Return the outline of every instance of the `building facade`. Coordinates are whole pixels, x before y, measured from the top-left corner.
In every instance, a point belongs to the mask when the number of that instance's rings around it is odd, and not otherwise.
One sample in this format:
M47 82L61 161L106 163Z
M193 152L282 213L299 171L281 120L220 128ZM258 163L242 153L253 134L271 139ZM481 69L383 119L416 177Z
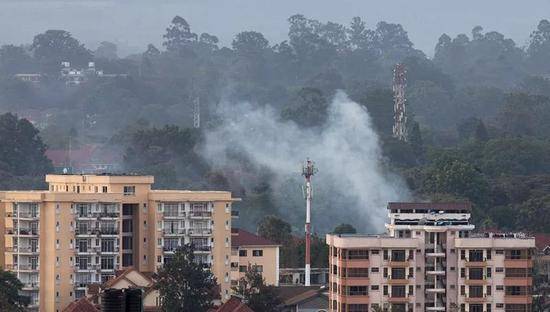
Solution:
M279 286L279 245L271 241L244 230L236 228L232 230L231 255L231 286L237 286L239 279L244 277L248 269L248 266L255 266L258 271L261 272L266 284L270 285Z
M197 259L213 272L220 285L222 298L229 298L230 285L231 239L232 203L237 200L229 192L207 191L159 190L150 189L155 179L151 176L113 175L47 175L48 191L0 191L0 229L5 235L0 236L0 265L14 272L24 284L23 293L31 298L31 308L42 311L60 311L71 302L84 296L88 284L103 283L115 276L115 271L131 267L143 272L153 272L171 259L177 247L187 243L195 244Z
M509 312L530 312L532 302L532 274L535 240L522 234L473 233L474 225L470 223L471 207L466 203L388 203L388 211L390 222L386 225L387 233L383 235L327 235L326 240L330 248L329 263L330 267L329 288L330 311L363 312L379 309L383 311L449 311L482 312L504 311Z

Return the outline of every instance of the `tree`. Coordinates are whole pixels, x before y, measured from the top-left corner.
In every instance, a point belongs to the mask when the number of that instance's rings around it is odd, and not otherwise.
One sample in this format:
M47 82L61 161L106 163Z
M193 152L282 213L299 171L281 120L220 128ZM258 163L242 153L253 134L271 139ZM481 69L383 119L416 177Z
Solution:
M50 160L45 155L46 147L39 135L39 131L26 119L19 119L17 116L10 113L0 115L0 170L16 176L20 176L29 175L34 176L46 174L52 169Z
M163 44L167 49L168 51L175 52L182 52L185 48L189 47L192 43L196 42L198 38L196 34L192 32L190 26L187 21L183 18L179 16L175 16L163 36L165 40Z
M213 289L216 289L216 280L212 273L208 270L204 270L204 265L196 260L194 253L194 247L191 245L184 245L176 251L174 255L159 271L156 286L160 294L162 310L167 312L186 311L190 311L205 312L211 307L214 296Z
M303 88L295 95L294 100L288 103L281 113L282 118L288 120L292 120L302 127L314 127L323 125L327 119L329 103L320 90L313 88Z
M258 235L265 238L282 245L286 245L290 242L291 238L291 225L287 222L277 217L272 215L268 215L261 220L258 225Z
M31 57L24 48L20 46L9 45L5 45L0 48L0 74L13 75L19 73L24 73L32 71L34 66L33 61Z
M232 46L238 55L245 57L256 57L261 54L269 47L269 43L261 33L253 31L246 31L238 33L232 43Z
M114 43L106 41L102 41L99 46L94 53L95 58L103 58L112 60L118 58L117 53L117 47Z
M35 36L31 47L35 58L39 63L43 71L50 74L58 73L61 67L61 62L70 62L72 66L81 68L87 66L87 64L92 58L92 53L68 32L63 30L47 30L46 32Z
M247 305L254 311L270 312L274 312L278 311L278 307L282 302L278 295L276 288L270 285L266 285L261 273L258 271L258 267L254 265L249 265L244 277L239 280L238 285L232 288L236 294L242 296Z
M529 45L527 49L528 61L532 71L543 74L547 72L549 68L547 60L550 55L550 21L544 19L539 22L536 30L531 33Z
M351 224L343 223L338 225L337 225L332 232L334 234L356 234L357 232L357 231Z
M0 269L0 310L7 312L21 312L26 311L26 307L30 302L30 298L23 296L19 295L19 293L22 289L23 285L19 279L12 273L1 268Z

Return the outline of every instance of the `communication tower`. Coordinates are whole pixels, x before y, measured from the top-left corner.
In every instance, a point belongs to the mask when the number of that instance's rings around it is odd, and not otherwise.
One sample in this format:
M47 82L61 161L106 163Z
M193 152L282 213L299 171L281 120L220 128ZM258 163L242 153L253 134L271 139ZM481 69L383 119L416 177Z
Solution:
M399 63L395 65L393 73L393 82L394 104L394 115L393 136L398 139L402 141L407 141L407 127L406 104L405 92L406 84L406 69L404 64Z
M312 192L312 188L311 179L314 174L317 173L317 169L314 164L314 162L309 159L307 159L302 168L302 175L305 177L306 187L305 197L306 201L306 211L305 234L306 243L305 250L305 286L310 286L311 264L311 256L310 252L311 246L311 212Z

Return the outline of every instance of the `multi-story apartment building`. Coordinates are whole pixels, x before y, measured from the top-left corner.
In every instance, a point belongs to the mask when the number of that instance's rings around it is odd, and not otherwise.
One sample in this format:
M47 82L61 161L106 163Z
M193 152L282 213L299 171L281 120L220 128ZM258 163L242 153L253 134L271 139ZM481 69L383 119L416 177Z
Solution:
M468 203L388 203L389 221L386 225L387 233L383 235L327 235L326 239L330 249L329 261L330 267L329 287L330 311L361 312L375 309L394 311L450 311L483 312L503 311L510 312L531 312L531 297L534 239L521 234L473 233L474 225L470 223L471 209Z
M255 266L265 280L266 284L270 285L279 286L279 244L273 242L269 240L244 230L235 228L231 231L233 232L231 246L232 244L231 255L231 282L232 286L238 285L239 279L244 277L249 266Z
M159 190L150 189L155 178L151 176L116 175L47 175L46 180L50 188L45 191L0 191L0 230L5 234L0 237L0 265L14 272L24 284L23 292L31 298L31 307L41 311L60 311L71 302L85 295L87 284L104 282L114 276L116 270L132 267L142 272L152 272L169 261L178 245L193 243L196 248L196 259L212 270L220 285L223 298L228 298L230 289L231 233L232 216L236 215L231 206L235 200L229 192L207 191Z

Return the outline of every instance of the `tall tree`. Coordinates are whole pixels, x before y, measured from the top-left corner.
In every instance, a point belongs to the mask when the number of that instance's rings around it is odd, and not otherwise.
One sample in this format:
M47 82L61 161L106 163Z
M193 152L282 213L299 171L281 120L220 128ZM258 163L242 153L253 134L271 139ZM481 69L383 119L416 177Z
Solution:
M242 296L247 305L254 311L271 312L279 311L278 307L282 302L278 295L275 287L270 285L266 285L261 273L258 271L258 267L254 265L249 265L244 277L243 277L238 281L238 285L233 287L233 291L238 295Z
M271 240L274 242L284 245L286 245L290 242L291 238L291 225L287 222L277 217L272 215L268 215L261 220L258 225L258 235Z
M90 60L91 61L93 56L91 52L68 32L63 30L47 30L46 32L35 36L31 47L35 58L39 63L43 71L50 74L58 73L61 67L61 62L65 61L70 62L72 66L84 68Z
M117 47L114 43L106 41L102 41L99 46L94 53L94 57L99 58L103 58L113 60L111 59L116 59L118 58L117 53Z
M187 21L183 18L179 16L175 16L170 24L166 30L166 32L162 37L166 40L162 43L167 49L168 51L175 52L182 52L185 48L189 47L192 43L196 42L198 38L196 33L191 32L190 26Z
M190 245L184 245L174 253L174 257L159 270L157 282L156 286L160 294L162 310L166 312L189 311L205 312L211 307L214 297L213 290L216 286L216 280L212 273L208 270L204 270L203 264L197 261L194 254L194 248Z
M30 298L23 296L19 294L23 286L21 282L13 273L6 271L2 268L0 268L0 310L7 312L21 312L26 311L26 307L30 302Z

